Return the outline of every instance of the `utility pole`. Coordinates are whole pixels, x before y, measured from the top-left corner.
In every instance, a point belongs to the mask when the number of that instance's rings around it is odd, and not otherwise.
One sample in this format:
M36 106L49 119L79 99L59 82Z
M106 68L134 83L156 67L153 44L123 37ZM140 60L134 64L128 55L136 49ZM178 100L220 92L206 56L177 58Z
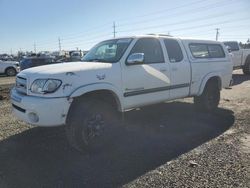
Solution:
M36 54L36 43L34 43L34 51Z
M116 25L114 21L113 24L113 36L115 39L116 36L116 32L117 34L116 29Z
M61 51L61 43L60 36L58 39L59 51L60 53Z
M216 28L216 41L218 41L219 32L219 28Z

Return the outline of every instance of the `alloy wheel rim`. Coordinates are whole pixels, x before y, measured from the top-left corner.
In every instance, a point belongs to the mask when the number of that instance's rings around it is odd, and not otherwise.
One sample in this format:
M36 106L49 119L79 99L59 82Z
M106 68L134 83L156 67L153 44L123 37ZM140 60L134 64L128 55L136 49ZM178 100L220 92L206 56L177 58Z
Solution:
M104 128L104 124L105 126L103 115L98 113L99 114L92 114L86 121L86 123L87 127L85 131L87 132L84 133L87 138L88 141L96 137L98 137L102 135Z

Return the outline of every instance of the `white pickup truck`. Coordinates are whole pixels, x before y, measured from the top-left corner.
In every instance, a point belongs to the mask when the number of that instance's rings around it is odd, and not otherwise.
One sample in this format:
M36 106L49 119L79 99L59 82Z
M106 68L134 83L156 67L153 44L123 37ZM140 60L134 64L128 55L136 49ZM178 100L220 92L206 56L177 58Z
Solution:
M203 110L211 112L217 108L220 98L220 90L229 86L231 82L233 66L228 52L223 43L214 41L202 40L181 39L177 38L157 35L145 35L132 37L112 39L101 42L91 49L84 57L82 62L77 62L56 64L32 68L22 71L17 75L16 84L11 93L12 105L15 116L30 124L40 126L52 126L65 125L68 138L72 145L81 152L87 146L102 142L109 135L111 127L113 127L110 115L113 110L123 112L135 108L180 98L190 97L194 97L194 102L197 109Z
M20 69L19 66L19 62L11 61L4 61L0 60L0 74L4 74L8 76L14 76L18 73Z
M227 41L223 42L227 48L231 53L232 54L232 58L234 69L237 69L242 68L244 74L250 75L250 49L242 49L237 41Z

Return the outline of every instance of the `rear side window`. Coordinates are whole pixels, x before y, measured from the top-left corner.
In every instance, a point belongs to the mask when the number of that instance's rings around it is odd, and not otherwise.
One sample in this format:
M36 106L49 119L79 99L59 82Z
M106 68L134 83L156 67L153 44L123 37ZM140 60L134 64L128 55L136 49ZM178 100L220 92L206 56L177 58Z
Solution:
M221 46L222 45L215 44L213 45L209 44L208 47L209 54L211 58L221 58L225 57L225 55L224 51Z
M189 47L191 51L193 56L196 58L207 58L209 57L209 53L206 45L204 44L190 44Z
M135 53L144 53L144 62L145 64L158 63L164 63L164 58L161 46L159 40L154 38L142 38L137 41L130 53L130 54Z
M225 46L231 47L230 48L230 50L233 51L238 51L239 49L238 43L236 42L224 42Z
M179 44L176 40L172 39L165 39L164 41L165 47L166 47L169 59L170 62L173 63L182 61L183 57L183 54L181 48Z
M223 49L221 45L217 44L194 44L194 43L189 45L190 50L193 56L193 57L198 58L224 58L225 56L224 50Z

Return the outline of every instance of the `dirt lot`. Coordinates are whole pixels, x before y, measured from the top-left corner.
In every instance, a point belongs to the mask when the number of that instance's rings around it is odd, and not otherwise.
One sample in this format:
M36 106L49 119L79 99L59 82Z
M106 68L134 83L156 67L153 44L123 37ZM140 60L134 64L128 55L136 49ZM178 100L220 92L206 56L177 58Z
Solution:
M83 155L74 151L69 147L65 138L63 127L59 128L45 128L31 127L24 123L13 118L10 112L10 104L8 100L0 100L0 187L56 187L60 188L69 187L117 187L121 186L130 187L250 187L250 112L250 76L245 76L239 71L234 71L234 84L233 89L223 90L219 109L213 114L198 113L194 111L191 99L180 100L168 103L153 106L140 110L132 111L127 114L125 124L117 134L113 141L106 147L88 154Z
M0 75L0 87L8 85L13 85L15 81L15 77L9 77L2 75Z

